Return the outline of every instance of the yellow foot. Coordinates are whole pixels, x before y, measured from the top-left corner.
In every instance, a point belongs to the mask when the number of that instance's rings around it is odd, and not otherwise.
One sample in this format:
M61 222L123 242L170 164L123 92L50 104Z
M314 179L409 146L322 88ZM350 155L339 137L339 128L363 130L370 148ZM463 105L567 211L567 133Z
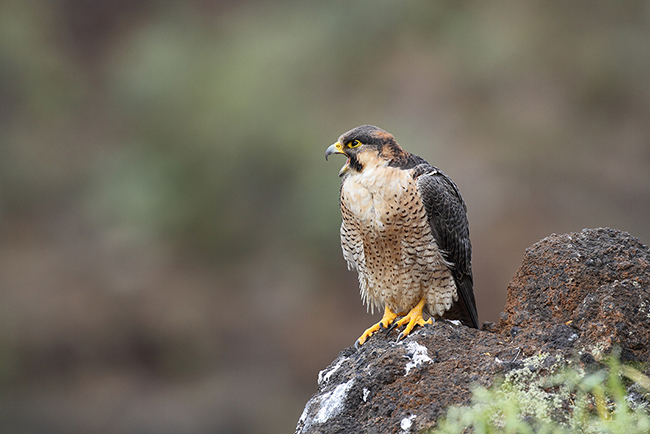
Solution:
M423 326L426 324L432 324L434 319L430 318L426 321L425 321L422 315L423 310L425 305L425 299L422 299L419 303L408 312L408 314L393 324L393 328L403 326L401 325L407 324L405 329L402 331L398 337L398 340L402 339L409 335L413 329L416 325Z
M373 334L381 328L387 329L395 320L399 315L395 313L386 305L384 315L380 321L364 331L360 338L359 337L355 344L355 347L359 347L361 345Z

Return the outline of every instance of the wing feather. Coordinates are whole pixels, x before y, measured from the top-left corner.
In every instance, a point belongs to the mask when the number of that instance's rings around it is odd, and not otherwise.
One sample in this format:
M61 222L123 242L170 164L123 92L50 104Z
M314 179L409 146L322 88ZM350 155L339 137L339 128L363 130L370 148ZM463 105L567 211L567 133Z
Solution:
M453 264L452 271L459 295L459 303L451 308L444 317L452 319L459 319L467 325L478 329L478 318L474 296L471 263L472 250L469 235L469 226L466 206L455 183L443 172L427 163L423 163L413 168L413 173L434 237L446 260Z

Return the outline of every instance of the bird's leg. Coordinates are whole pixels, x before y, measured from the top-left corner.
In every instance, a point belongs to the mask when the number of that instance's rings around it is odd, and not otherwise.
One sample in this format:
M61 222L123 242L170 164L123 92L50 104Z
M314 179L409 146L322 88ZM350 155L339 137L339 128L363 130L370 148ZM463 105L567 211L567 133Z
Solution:
M399 327L405 324L407 324L405 329L400 334L397 339L400 340L409 335L410 333L416 325L423 326L426 324L433 324L433 318L429 318L426 322L422 315L426 300L423 298L417 305L410 310L406 316L395 322L393 327Z
M364 331L360 338L356 341L355 346L358 347L364 343L369 337L381 328L388 328L395 320L399 315L395 313L386 305L382 319L380 321Z

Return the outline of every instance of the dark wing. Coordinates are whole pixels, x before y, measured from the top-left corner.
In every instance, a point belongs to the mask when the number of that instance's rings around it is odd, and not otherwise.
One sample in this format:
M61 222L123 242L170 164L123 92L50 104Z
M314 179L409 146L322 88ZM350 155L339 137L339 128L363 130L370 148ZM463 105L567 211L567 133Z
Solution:
M458 290L459 300L443 317L450 319L459 319L467 326L478 328L478 318L473 289L473 281L471 265L471 246L466 206L455 184L448 176L438 169L426 163L416 166L413 173L434 236L445 259L453 264L452 273Z

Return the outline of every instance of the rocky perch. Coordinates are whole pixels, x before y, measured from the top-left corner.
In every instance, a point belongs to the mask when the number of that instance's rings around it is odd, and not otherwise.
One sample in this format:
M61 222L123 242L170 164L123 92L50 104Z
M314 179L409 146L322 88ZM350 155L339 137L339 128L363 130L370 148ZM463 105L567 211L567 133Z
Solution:
M407 433L433 427L449 406L469 403L473 385L489 386L498 378L518 370L535 371L537 376L552 371L554 366L576 363L587 370L615 347L620 348L622 361L650 362L650 249L628 233L607 228L600 228L562 235L551 235L527 249L521 266L508 286L508 300L499 324L485 323L480 331L446 321L440 321L417 330L402 341L396 342L398 331L373 335L360 349L346 348L318 377L318 390L306 405L295 433Z

